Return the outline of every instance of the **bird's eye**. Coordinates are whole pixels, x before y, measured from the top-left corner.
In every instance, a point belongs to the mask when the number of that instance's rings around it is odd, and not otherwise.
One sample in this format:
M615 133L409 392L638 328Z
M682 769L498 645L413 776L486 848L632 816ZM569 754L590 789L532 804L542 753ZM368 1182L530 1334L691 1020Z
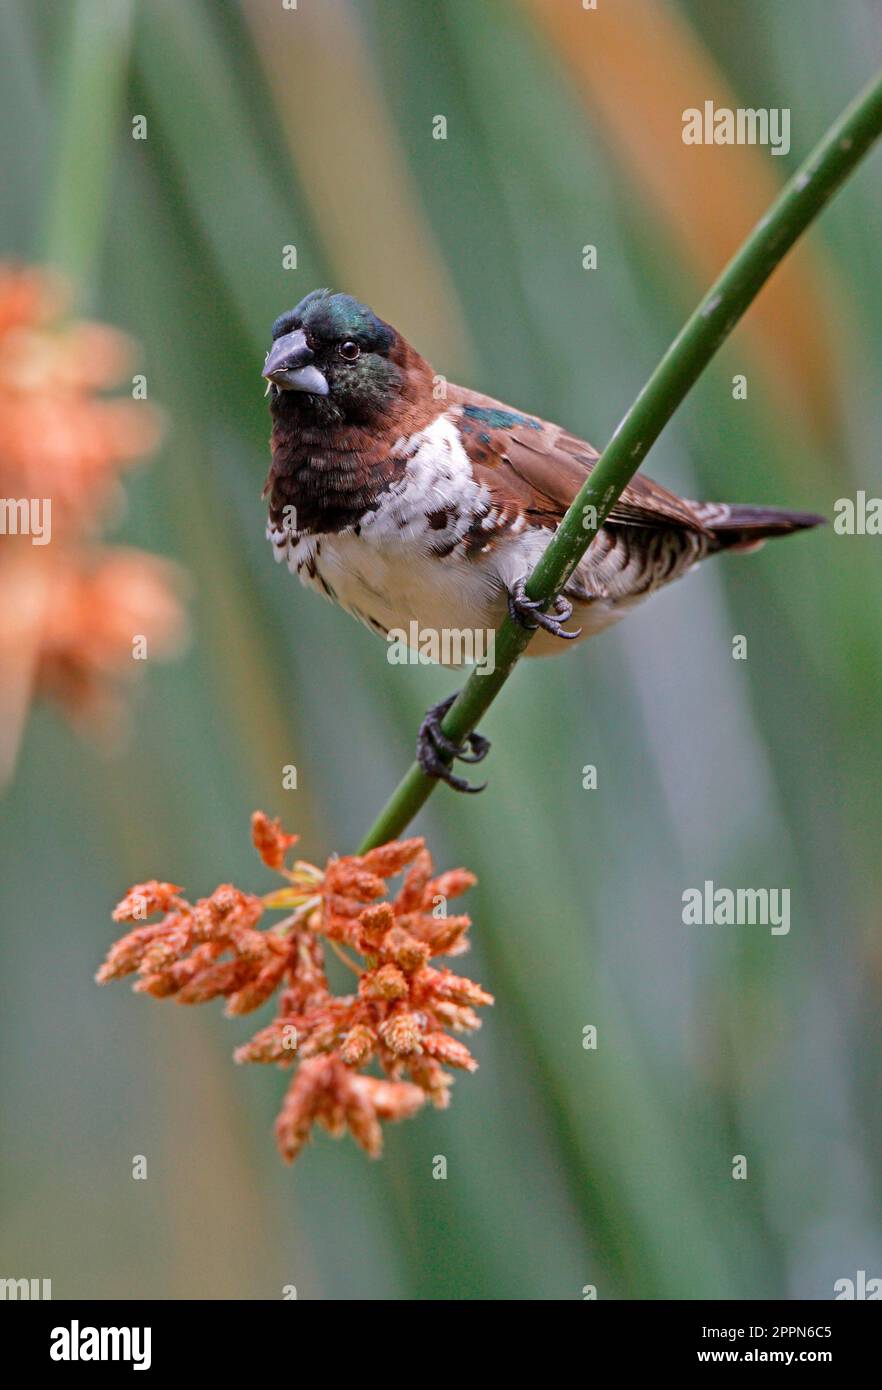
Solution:
M340 357L347 361L355 361L359 356L361 351L359 345L355 342L351 340L346 340L338 346L338 353Z

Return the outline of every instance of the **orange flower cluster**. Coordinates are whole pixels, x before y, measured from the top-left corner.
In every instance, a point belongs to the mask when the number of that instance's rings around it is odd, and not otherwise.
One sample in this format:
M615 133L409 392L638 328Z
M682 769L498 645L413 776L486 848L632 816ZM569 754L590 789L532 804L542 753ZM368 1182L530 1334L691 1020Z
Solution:
M228 1014L250 1013L281 988L276 1019L236 1052L236 1061L298 1065L275 1128L281 1154L289 1163L300 1153L316 1122L337 1137L347 1129L372 1158L382 1151L381 1121L410 1117L428 1100L439 1108L447 1107L452 1077L444 1067L474 1071L478 1065L466 1046L450 1033L472 1032L481 1025L475 1009L494 1000L471 980L430 963L438 956L456 956L467 949L468 916L446 915L447 903L474 885L474 876L462 868L437 875L422 839L392 842L364 854L330 859L323 870L301 860L286 868L286 856L298 837L284 833L279 823L258 812L252 818L252 841L266 864L284 877L285 886L260 898L224 884L209 897L189 904L175 884L155 881L135 886L115 910L114 920L134 923L163 912L157 924L137 926L113 946L96 978L100 984L138 971L135 990L192 1004L224 995ZM344 997L331 993L324 969L324 946L330 946L358 976L357 991ZM257 927L266 910L285 909L284 918L261 931ZM397 895L389 897L388 880L407 870ZM376 1062L382 1075L364 1074Z
M136 550L107 548L98 541L99 528L121 510L120 473L155 446L159 436L159 416L146 401L110 399L100 393L123 378L132 352L128 340L107 326L69 320L63 286L45 270L0 266L0 670L0 780L11 771L31 702L44 694L57 699L72 719L95 727L118 722L123 707L117 695L120 678L137 670L132 642L143 638L149 657L169 655L183 634L179 571L168 562Z

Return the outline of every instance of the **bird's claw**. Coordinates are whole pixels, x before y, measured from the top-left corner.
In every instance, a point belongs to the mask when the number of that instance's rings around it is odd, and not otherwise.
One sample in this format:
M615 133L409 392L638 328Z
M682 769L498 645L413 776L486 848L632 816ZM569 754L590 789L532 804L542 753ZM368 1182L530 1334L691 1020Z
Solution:
M444 781L456 791L473 794L483 791L486 785L474 786L453 772L448 764L453 758L469 763L479 763L489 752L491 742L475 731L469 733L464 744L457 744L442 731L441 723L456 698L456 694L428 709L419 729L416 751L417 761L424 774Z
M556 596L550 612L542 612L542 600L530 600L525 593L525 576L521 576L512 586L508 593L508 611L512 620L529 631L533 631L540 627L554 635L566 640L573 640L581 634L581 627L569 632L563 626L573 614L573 605L561 594Z

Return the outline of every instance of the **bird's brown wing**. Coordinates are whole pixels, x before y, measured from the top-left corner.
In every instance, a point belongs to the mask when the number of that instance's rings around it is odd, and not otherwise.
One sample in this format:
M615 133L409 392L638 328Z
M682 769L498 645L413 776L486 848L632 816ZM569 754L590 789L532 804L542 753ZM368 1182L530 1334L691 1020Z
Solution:
M464 446L476 476L507 509L515 508L526 513L533 522L555 528L600 457L591 445L549 422L515 410L496 400L457 386L448 385L448 401L457 421ZM654 528L679 528L703 533L707 530L693 504L672 493L644 475L638 474L623 492L608 518L615 523Z

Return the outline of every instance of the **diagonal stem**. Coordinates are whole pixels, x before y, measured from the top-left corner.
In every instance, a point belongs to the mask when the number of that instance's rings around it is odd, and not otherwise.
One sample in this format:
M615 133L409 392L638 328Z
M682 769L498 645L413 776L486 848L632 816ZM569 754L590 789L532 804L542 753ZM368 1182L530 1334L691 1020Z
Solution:
M696 308L627 413L560 524L526 584L527 596L550 603L567 581L659 434L784 256L882 134L882 74L881 70L838 118L772 204ZM506 618L496 634L496 666L491 674L472 673L441 725L444 733L458 744L475 728L509 676L532 635ZM418 812L438 783L413 764L360 845L359 853L397 837Z

